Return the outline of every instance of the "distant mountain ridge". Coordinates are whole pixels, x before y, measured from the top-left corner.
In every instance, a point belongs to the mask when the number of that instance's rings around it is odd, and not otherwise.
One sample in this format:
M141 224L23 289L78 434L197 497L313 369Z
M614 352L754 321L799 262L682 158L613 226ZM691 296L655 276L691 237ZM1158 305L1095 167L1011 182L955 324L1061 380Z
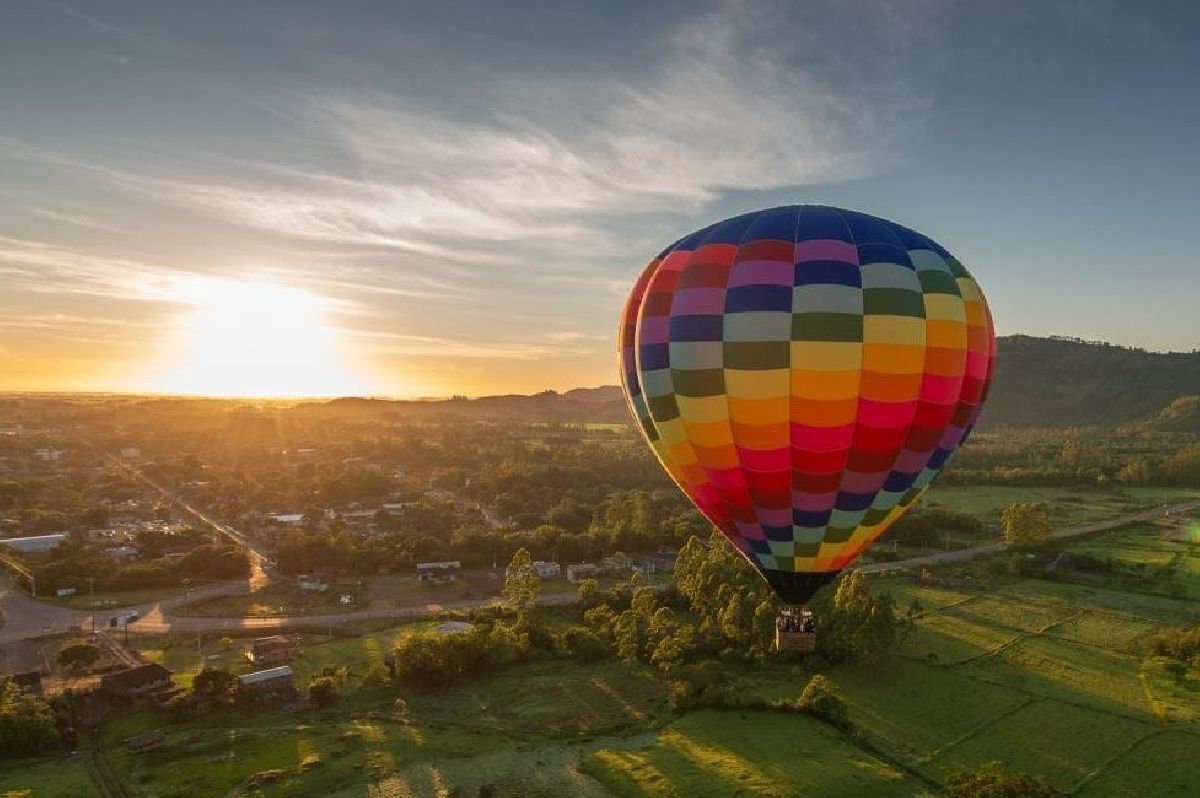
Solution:
M1083 340L1016 335L998 338L994 383L980 424L981 430L1007 427L1044 428L1138 425L1138 429L1200 433L1200 353L1158 353ZM351 407L424 416L483 417L541 421L628 423L629 415L620 387L611 385L529 395L506 395L414 401L339 399L322 406Z

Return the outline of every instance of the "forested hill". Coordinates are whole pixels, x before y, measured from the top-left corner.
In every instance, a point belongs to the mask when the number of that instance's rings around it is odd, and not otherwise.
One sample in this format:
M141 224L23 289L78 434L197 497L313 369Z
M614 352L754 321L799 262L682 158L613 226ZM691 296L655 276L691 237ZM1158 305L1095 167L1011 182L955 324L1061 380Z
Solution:
M1184 398L1200 394L1200 353L1157 353L1106 344L1059 338L1042 338L1020 335L998 338L997 366L992 390L980 428L1018 427L1039 428L1134 425L1147 430L1186 432L1197 426L1197 400ZM573 389L564 393L549 391L530 396L511 395L412 402L353 399L337 399L324 407L396 416L495 418L535 421L586 422L628 422L628 411L618 386Z
M1200 353L1157 353L1105 344L1058 338L1041 338L1020 335L998 338L996 374L980 428L1023 427L1114 426L1143 421L1157 416L1181 397L1200 394Z

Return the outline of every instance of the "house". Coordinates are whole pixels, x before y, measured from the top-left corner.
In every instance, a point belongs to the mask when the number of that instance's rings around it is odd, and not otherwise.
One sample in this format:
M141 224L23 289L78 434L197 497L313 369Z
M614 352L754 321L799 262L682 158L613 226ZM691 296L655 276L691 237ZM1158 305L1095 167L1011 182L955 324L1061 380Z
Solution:
M48 552L56 548L66 540L66 534L49 534L37 536L0 539L0 544L24 554L35 554Z
M595 578L599 576L601 572L600 567L593 563L581 563L577 564L572 564L567 566L567 580L572 583L577 583L586 578Z
M139 753L159 747L165 743L165 734L160 730L154 730L131 736L125 739L125 746L128 751L132 753Z
M40 695L43 693L41 672L36 670L11 675L12 680L23 692Z
M441 562L416 563L417 581L422 584L431 584L438 585L451 583L457 580L457 571L461 569L461 561L447 561Z
M149 663L101 676L100 688L104 691L115 695L134 697L172 687L171 671L155 663Z
M292 526L300 526L304 521L306 516L302 513L295 513L291 514L275 514L270 516L271 520L277 523Z
M398 516L404 513L405 510L416 505L416 502L387 502L382 505L382 509L390 516Z
M295 695L294 674L290 666L283 665L276 667L238 676L240 694L248 698L261 698L290 697Z
M540 578L544 579L561 577L562 571L560 564L556 562L534 561L533 565Z
M120 457L124 459L141 459L141 453L140 448L134 447L128 447L120 449Z
M60 461L65 451L51 448L40 448L33 451L34 458L45 462Z
M291 661L293 654L293 645L291 640L281 635L256 639L245 651L245 657L252 665L268 665Z

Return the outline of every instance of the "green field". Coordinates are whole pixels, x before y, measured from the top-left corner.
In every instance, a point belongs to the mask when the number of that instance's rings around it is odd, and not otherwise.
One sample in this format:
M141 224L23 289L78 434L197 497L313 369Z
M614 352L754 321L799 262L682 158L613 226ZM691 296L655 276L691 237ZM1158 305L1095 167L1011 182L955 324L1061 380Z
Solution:
M30 791L33 798L66 798L92 795L95 788L90 779L83 754L76 754L71 756L25 761L7 761L0 763L0 797L10 792Z
M795 713L719 711L694 711L664 729L645 747L604 748L585 757L582 769L618 796L754 795L759 796L911 796L929 793L901 770L853 746L843 736L814 719Z
M646 666L544 660L525 663L492 678L438 690L358 690L357 681L399 638L436 622L364 624L361 636L345 639L305 633L293 664L301 687L325 665L346 665L352 676L340 703L323 711L307 705L228 711L180 724L145 710L108 723L104 737L114 769L142 795L351 796L474 796L483 791L506 796L934 795L949 772L1000 758L1010 768L1041 775L1071 794L1090 797L1192 795L1200 778L1200 671L1175 677L1144 645L1149 636L1167 627L1200 622L1200 602L1169 589L1167 577L1192 588L1197 554L1184 529L1139 525L1069 542L1068 550L1115 562L1139 576L1059 573L1036 579L1008 576L946 588L890 574L873 579L874 589L891 591L901 609L918 600L924 610L887 659L875 667L830 666L824 671L844 696L857 737L850 737L804 714L768 709L669 711L662 678ZM249 671L240 654L246 640L204 636L200 655L194 637L145 635L134 638L146 659L165 663L185 686L202 664ZM805 665L777 662L724 666L725 682L739 699L756 702L797 698L808 677ZM84 764L79 758L5 769L0 788L34 785L37 795L89 795ZM154 727L167 732L167 746L138 756L123 751L125 736Z

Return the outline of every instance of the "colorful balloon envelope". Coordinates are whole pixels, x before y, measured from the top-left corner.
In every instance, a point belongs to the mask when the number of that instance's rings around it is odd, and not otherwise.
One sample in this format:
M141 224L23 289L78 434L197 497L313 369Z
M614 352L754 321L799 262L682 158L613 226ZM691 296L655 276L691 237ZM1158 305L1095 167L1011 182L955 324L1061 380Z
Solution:
M632 413L665 468L701 511L762 574L785 603L802 604L855 559L893 523L936 478L979 417L993 371L995 344L991 317L979 286L959 261L929 237L884 219L838 208L806 205L773 208L721 221L677 241L650 262L630 292L618 332L623 384Z

